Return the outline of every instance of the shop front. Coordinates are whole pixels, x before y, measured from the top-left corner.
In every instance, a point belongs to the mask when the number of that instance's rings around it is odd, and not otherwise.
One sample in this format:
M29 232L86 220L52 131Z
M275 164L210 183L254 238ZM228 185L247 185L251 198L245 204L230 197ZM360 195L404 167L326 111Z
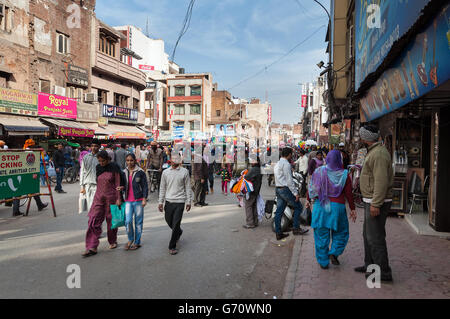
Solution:
M54 139L64 139L68 141L82 145L86 145L90 143L95 134L95 130L91 129L82 123L74 121L55 119L46 118L42 118L41 121L50 127L50 136Z
M407 218L419 229L422 224L430 225L436 232L450 232L450 199L448 195L450 187L450 171L447 164L450 160L450 153L447 146L450 135L449 125L450 121L450 44L448 36L450 29L448 22L449 1L445 1L444 5L421 29L417 29L416 33L398 56L380 76L377 81L368 89L361 99L361 122L377 122L386 146L392 155L395 174L393 203L391 208L393 212L407 213Z

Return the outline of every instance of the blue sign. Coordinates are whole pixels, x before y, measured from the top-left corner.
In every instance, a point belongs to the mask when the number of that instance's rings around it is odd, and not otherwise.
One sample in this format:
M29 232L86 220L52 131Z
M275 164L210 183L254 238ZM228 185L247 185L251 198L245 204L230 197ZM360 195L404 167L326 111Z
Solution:
M366 122L374 120L403 106L431 91L445 82L450 79L450 17L448 4L450 1L446 0L447 4L431 22L425 29L420 32L410 44L406 46L403 52L395 61L390 68L383 73L375 84L371 87L360 101L361 105L360 113L362 122Z
M172 135L174 139L183 139L184 137L184 126L177 126L173 129L173 133Z
M355 27L355 86L356 92L360 87L361 83L365 80L367 76L377 70L389 53L394 43L406 33L413 25L417 20L420 15L422 10L430 0L355 0L355 7L356 16Z

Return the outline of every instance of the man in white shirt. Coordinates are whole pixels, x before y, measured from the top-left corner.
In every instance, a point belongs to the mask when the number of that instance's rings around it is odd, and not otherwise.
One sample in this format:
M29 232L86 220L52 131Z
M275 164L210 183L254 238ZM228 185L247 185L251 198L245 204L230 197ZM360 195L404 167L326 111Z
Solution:
M308 230L305 230L300 227L300 215L303 208L300 202L300 197L293 181L291 161L293 153L292 149L288 148L283 148L280 161L276 165L274 169L275 181L276 186L277 208L275 217L276 239L280 240L290 235L281 232L281 219L285 209L288 204L294 208L294 218L293 222L294 224L293 235L304 235Z
M100 142L96 139L94 139L91 144L91 153L84 156L81 164L80 177L80 183L81 189L80 193L86 195L87 207L88 212L92 205L97 187L97 183L96 168L98 164L97 155L99 151L100 147Z
M181 223L185 206L186 204L186 211L189 212L191 208L192 197L189 172L188 170L181 166L181 157L177 156L173 156L171 160L172 164L171 168L163 171L161 178L159 198L159 211L161 212L165 211L165 219L168 225L172 230L171 239L169 245L169 253L175 256L178 252L176 245L182 234Z
M307 174L308 166L308 156L306 156L306 152L302 149L300 151L300 156L298 160L296 162L296 167L298 167L297 171L303 175L305 175Z

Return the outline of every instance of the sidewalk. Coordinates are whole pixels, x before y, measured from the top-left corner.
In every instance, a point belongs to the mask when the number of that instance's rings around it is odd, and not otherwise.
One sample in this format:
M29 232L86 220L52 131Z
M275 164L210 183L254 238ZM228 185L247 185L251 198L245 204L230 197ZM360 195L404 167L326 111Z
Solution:
M354 272L354 267L363 265L364 253L362 231L363 216L362 211L358 211L358 218L355 224L350 221L350 239L344 254L339 258L341 265L335 266L331 264L329 270L322 270L315 259L314 240L312 230L305 236L298 237L294 248L293 259L287 276L283 298L306 299L317 298L321 299L350 298L384 298L388 299L403 298L441 298L450 299L450 240L433 237L417 235L411 228L404 219L393 217L388 218L387 225L387 240L389 256L394 279L393 283L381 283L381 289L371 289L367 288L364 274Z

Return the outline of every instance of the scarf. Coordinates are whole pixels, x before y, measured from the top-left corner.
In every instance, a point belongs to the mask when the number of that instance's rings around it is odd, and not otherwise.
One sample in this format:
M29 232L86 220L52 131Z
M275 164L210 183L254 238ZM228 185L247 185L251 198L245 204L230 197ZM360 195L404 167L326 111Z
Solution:
M317 198L321 205L327 212L330 212L330 202L329 198L336 198L340 196L344 188L347 179L348 171L343 169L342 158L339 150L332 150L327 157L327 165L319 168L314 172L310 181L309 189L310 199Z
M121 170L119 166L114 162L111 162L105 166L101 166L99 163L96 167L96 174L97 178L101 175L106 172L117 173L121 174Z

